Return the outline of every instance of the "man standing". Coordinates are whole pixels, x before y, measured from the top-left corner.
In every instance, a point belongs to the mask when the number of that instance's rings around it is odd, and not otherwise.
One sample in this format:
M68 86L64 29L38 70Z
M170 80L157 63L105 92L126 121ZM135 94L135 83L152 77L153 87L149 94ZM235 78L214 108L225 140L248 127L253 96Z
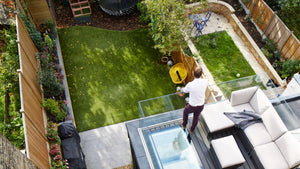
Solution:
M207 79L202 79L201 77L203 72L201 67L196 67L194 71L194 80L188 83L185 87L181 89L181 92L188 93L189 93L189 101L185 107L183 113L183 124L182 122L183 129L185 129L188 121L188 114L190 113L194 113L192 125L190 129L190 133L193 133L195 128L197 125L199 118L200 114L202 111L204 107L205 98L205 94L208 83Z

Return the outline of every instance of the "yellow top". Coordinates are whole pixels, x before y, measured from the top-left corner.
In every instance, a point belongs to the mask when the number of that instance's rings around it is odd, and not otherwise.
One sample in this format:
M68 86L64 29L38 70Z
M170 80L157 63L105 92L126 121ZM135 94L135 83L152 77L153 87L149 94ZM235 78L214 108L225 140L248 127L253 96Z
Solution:
M173 65L169 71L169 73L173 82L173 83L177 84L181 84L185 79L187 76L187 72L183 64L182 63L178 63L174 65L174 67Z

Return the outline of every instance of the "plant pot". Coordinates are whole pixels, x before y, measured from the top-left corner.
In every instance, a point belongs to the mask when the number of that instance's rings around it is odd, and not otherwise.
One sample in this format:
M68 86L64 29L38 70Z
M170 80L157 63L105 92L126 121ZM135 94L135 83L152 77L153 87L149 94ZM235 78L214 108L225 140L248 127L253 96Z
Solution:
M168 63L169 59L167 56L164 56L161 58L161 62L165 65Z

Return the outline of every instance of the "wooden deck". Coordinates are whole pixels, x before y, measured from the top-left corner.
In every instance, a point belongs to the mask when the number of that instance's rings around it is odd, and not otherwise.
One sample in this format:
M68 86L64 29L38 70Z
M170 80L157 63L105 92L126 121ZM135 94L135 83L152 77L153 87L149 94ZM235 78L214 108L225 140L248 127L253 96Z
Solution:
M192 140L192 144L193 144L197 152L202 164L204 169L214 169L218 168L218 162L216 158L213 154L210 148L210 140L223 137L230 135L233 135L236 141L238 146L242 153L246 161L243 165L237 168L240 169L260 169L253 163L253 159L249 156L238 135L238 129L234 128L225 131L219 132L213 135L207 134L205 126L201 118L195 131L191 136ZM127 123L126 124L131 145L134 167L135 168L147 169L150 168L149 162L140 136L138 130L140 128L141 118ZM170 112L154 116L152 120L150 116L150 120L157 124L164 123L169 121L176 120L181 121L182 109L178 110L172 111L172 115L167 114ZM189 124L191 124L191 118L189 118Z

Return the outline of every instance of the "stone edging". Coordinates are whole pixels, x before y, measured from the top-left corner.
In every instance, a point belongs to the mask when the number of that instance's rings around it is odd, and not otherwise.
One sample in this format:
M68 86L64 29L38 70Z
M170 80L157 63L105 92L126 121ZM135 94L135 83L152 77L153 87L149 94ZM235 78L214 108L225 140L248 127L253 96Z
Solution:
M208 0L208 7L204 9L200 9L202 10L198 12L206 12L209 8L213 13L218 13L224 16L229 22L232 26L234 30L240 38L244 41L247 46L247 47L254 57L271 79L273 79L279 86L283 86L284 84L282 79L281 78L272 66L268 60L257 45L250 35L239 20L234 13L236 11L227 3L222 1L214 0ZM200 3L196 3L192 4L186 6L189 8L192 8L201 5Z

